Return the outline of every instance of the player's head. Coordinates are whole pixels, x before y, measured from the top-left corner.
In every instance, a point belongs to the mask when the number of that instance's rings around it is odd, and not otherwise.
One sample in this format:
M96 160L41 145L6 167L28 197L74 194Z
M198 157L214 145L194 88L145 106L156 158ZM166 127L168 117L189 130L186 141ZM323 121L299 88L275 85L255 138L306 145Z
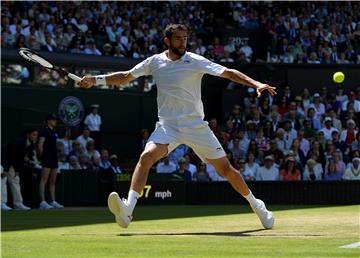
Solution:
M165 28L164 35L164 42L167 46L169 50L180 57L184 55L186 51L188 35L188 29L185 25L179 24L170 24Z

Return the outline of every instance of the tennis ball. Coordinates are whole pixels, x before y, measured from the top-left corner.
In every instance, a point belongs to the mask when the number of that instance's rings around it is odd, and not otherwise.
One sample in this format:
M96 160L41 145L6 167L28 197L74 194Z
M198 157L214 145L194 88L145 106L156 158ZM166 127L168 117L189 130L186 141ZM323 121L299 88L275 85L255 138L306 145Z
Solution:
M342 72L335 72L333 75L333 81L336 83L342 83L344 81L345 77L344 73Z

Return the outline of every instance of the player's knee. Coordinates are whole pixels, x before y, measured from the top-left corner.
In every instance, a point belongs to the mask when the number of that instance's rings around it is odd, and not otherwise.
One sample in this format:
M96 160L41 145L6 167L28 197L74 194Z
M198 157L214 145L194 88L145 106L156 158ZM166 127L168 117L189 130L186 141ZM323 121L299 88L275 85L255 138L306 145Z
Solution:
M150 167L156 162L155 155L149 151L145 151L141 154L139 162L141 166L147 167L151 168Z
M222 165L218 172L224 177L228 179L230 179L234 177L235 176L234 173L236 173L234 168L232 167L230 163L226 163Z

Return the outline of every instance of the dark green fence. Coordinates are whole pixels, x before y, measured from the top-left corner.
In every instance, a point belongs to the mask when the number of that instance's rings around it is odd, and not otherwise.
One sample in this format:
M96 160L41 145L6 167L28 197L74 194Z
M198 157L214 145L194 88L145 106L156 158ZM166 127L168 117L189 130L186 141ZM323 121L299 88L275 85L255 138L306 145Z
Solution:
M360 204L360 181L329 181L309 182L305 181L291 182L277 182L248 182L249 186L254 194L259 198L270 204L322 204L331 205ZM226 182L208 182L210 183L184 182L175 175L171 174L152 174L149 179L143 191L139 200L139 205L158 204L156 205L179 204L241 204L247 202ZM57 200L67 206L104 206L107 202L107 197L110 192L115 191L119 193L121 197L126 197L129 189L131 174L118 174L108 181L102 179L98 171L88 170L70 170L64 171L58 175L57 188ZM39 203L38 192L38 187L39 179L33 179L33 193L32 206L37 208Z

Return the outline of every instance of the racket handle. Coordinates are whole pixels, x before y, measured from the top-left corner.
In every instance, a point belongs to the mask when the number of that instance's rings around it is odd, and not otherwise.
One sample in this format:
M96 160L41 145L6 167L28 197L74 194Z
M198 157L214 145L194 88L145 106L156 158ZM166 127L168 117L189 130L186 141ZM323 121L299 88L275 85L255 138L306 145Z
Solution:
M75 81L76 82L80 82L82 78L81 78L74 74L70 73L68 73L68 77Z

